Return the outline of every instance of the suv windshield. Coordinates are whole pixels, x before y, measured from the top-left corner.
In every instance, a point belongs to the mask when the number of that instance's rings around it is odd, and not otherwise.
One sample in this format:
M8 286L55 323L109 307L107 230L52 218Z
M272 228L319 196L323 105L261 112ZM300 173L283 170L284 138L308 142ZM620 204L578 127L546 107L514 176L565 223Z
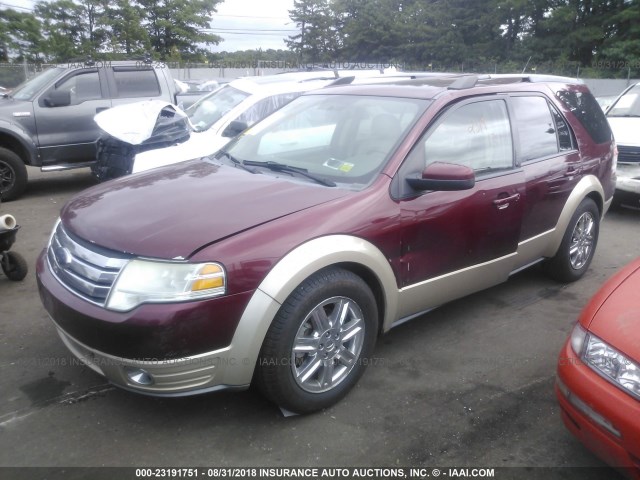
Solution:
M24 82L14 89L10 96L15 99L20 100L30 100L47 84L54 78L58 76L64 69L59 67L56 67L45 70L34 77Z
M225 114L251 95L228 85L224 86L205 96L189 107L186 112L193 126L195 131L200 132L207 130L218 120Z
M613 104L608 111L607 116L612 117L636 117L640 116L640 85L636 85L630 89Z
M289 168L303 169L306 173L350 189L359 190L371 183L404 136L430 103L426 100L404 98L340 95L311 95L300 97L265 119L239 137L227 150L230 155L253 166L276 162ZM268 169L280 175L284 169Z

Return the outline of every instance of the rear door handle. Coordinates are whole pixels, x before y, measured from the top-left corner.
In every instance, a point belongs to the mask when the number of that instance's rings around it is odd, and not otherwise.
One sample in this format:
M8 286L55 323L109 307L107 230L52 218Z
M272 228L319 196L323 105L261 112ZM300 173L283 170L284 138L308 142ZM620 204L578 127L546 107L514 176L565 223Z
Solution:
M496 199L492 202L497 208L498 210L502 210L507 208L511 202L515 202L519 201L520 197L520 193L517 193L510 196L505 197Z
M568 166L564 176L571 177L572 177L581 173L582 171L582 167L578 166Z

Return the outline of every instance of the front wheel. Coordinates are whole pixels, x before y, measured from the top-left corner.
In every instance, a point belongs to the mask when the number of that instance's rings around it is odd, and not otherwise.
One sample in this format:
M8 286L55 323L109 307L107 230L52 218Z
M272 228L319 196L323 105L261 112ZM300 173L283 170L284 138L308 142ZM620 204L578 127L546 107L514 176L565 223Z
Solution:
M307 279L289 296L280 309L267 333L261 351L256 373L258 386L265 396L280 406L296 413L310 413L333 405L346 395L363 373L374 346L377 333L378 315L375 299L368 285L359 277L351 272L338 268L329 268L318 272Z
M27 181L28 177L26 167L20 157L10 150L0 147L0 197L5 201L13 200L19 197L25 190L27 186Z
M582 277L588 268L593 258L597 244L599 233L600 213L594 201L586 197L580 204L571 219L568 226L558 251L555 256L545 262L545 269L552 278L562 282L573 282Z

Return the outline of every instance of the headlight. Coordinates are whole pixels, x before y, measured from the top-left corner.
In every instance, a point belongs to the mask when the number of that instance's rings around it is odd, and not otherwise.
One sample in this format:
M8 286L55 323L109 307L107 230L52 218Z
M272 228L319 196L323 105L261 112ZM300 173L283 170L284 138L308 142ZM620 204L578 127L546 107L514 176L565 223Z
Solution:
M640 365L629 359L624 355L593 334L587 332L584 344L584 348L581 357L588 365L601 375L633 396L640 399Z
M128 311L143 303L158 303L179 302L223 295L226 287L226 277L223 267L216 263L193 264L189 263L179 263L134 259L127 263L114 284L106 304L106 308L117 311Z

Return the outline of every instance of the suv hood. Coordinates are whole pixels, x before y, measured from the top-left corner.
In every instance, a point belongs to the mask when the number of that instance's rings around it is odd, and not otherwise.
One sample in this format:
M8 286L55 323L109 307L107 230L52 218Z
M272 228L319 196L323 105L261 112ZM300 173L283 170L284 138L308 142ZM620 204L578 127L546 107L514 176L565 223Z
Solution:
M640 118L636 117L607 117L607 119L613 132L616 143L620 145L636 146L640 146L640 138L638 134L640 131Z
M254 174L207 159L201 159L126 177L102 184L84 191L69 201L62 210L61 218L67 232L91 243L113 250L143 256L168 259L180 259L187 258L204 246L286 215L348 195L350 191L322 186L312 183L300 183L265 174Z

